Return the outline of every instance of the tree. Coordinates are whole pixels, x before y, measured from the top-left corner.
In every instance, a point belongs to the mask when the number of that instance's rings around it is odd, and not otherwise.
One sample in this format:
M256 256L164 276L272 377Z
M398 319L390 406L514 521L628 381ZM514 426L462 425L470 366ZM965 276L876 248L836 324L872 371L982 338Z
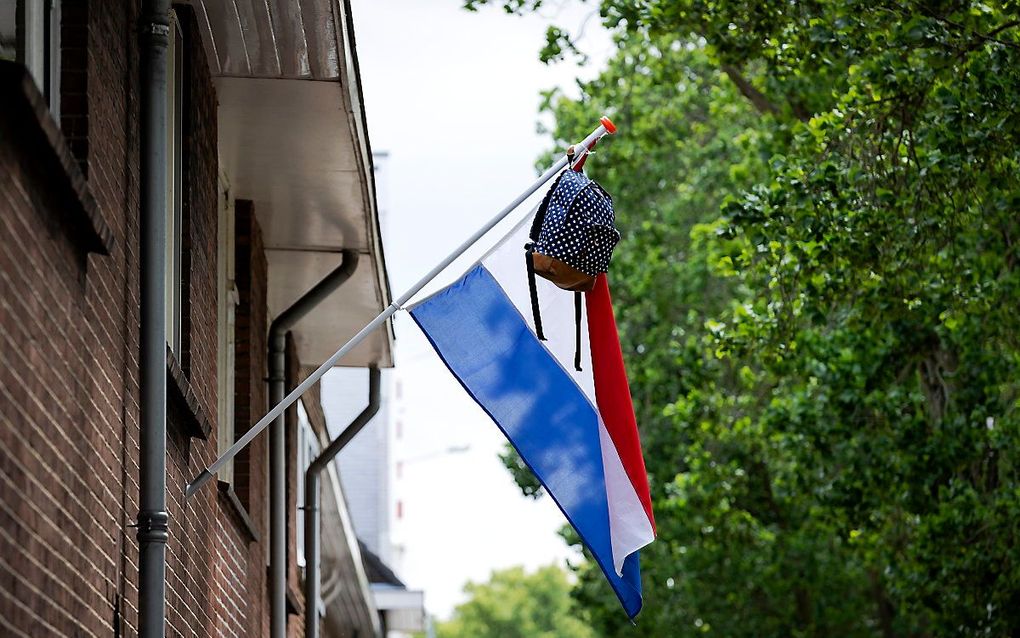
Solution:
M573 608L570 592L571 587L565 572L554 564L529 574L519 567L493 572L488 583L468 583L464 590L471 598L456 608L450 621L438 623L436 636L442 638L587 638L594 635Z
M1020 9L1016 2L881 2L858 0L770 3L736 0L605 0L599 10L618 40L619 53L576 103L548 94L557 147L582 135L601 111L615 116L623 133L602 146L589 170L614 196L624 234L610 273L653 495L660 538L642 553L646 601L637 632L659 636L1013 636L1020 626L1020 481L1015 460L1020 441L1020 133ZM600 636L634 635L596 569L586 563L574 590ZM556 58L578 45L557 29L544 53ZM540 1L513 0L507 10L528 11Z

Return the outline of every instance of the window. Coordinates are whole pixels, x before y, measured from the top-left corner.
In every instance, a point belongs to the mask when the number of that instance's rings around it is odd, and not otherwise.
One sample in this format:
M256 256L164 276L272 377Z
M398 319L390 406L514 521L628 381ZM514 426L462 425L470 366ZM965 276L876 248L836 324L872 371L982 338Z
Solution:
M320 443L311 425L302 401L298 401L297 406L298 420L297 443L296 512L296 530L297 566L305 567L304 538L305 473L311 462L316 459L320 451Z
M218 238L217 259L218 293L217 316L218 333L217 364L218 401L218 444L220 453L226 451L235 441L235 377L236 317L239 294L236 282L236 257L234 201L225 177L221 174L219 183L220 203L218 214ZM221 467L218 477L229 483L233 482L233 460Z
M181 294L181 268L183 191L182 186L182 141L183 125L182 121L183 75L183 40L179 23L175 13L171 10L168 52L167 59L166 170L166 338L171 351L179 357L181 346L182 303Z
M15 60L25 65L45 98L55 119L59 119L60 37L60 0L0 0L0 59Z

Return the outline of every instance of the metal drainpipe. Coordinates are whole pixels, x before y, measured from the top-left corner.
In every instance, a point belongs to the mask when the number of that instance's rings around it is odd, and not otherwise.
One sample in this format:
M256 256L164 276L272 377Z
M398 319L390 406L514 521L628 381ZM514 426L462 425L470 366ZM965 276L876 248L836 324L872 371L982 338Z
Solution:
M305 478L304 541L306 566L305 571L305 638L319 638L318 613L318 601L320 594L320 475L336 455L368 424L378 411L380 406L380 370L372 366L369 370L369 404L327 448L320 453L307 469Z
M286 540L286 492L285 415L281 414L270 427L270 520L271 638L286 638L287 629L286 591L287 587ZM343 249L341 264L278 316L271 324L269 335L269 403L271 407L282 401L286 394L286 361L285 357L286 335L292 326L351 277L357 268L359 257L358 251Z
M165 634L165 555L168 538L168 517L166 506L166 336L165 309L166 175L167 148L166 141L167 58L170 0L144 0L140 22L140 105L141 111L140 162L140 378L139 512L136 521L139 550L139 635L143 638L163 638Z

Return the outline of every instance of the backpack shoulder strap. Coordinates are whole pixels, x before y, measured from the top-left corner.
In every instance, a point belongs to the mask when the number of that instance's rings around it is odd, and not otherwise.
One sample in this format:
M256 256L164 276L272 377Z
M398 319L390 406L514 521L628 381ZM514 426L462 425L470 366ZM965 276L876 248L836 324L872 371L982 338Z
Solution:
M551 186L547 191L543 199L538 208L530 230L529 235L532 241L538 241L544 219L553 193L562 179L569 169L566 169L559 174Z
M574 292L575 324L575 350L574 365L576 371L582 371L581 362L581 343L582 331L581 329L582 315L583 293L579 291Z
M536 280L536 275L534 265L534 244L530 242L525 245L528 283L531 306L533 315L533 319L538 339L542 341L547 340L543 332Z

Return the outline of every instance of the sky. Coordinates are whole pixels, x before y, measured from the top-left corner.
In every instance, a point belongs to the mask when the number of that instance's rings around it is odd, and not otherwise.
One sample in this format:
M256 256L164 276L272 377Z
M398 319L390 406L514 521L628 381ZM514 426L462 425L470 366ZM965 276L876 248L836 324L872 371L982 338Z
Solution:
M462 10L460 0L353 0L353 14L369 133L373 151L388 154L378 162L384 248L393 297L400 294L536 179L536 158L551 145L549 137L537 134L539 92L557 86L576 96L575 77L593 78L612 50L608 35L599 27L594 5L571 1L547 2L540 16L510 17L497 5L473 13ZM505 442L498 430L456 382L406 314L396 314L395 369L387 374L392 390L389 417L400 420L401 438L394 444L393 459L404 463L392 489L402 511L393 533L403 551L396 570L410 588L424 590L427 611L440 618L448 618L454 606L465 599L462 589L466 581L486 581L492 570L517 565L532 569L574 556L556 533L566 520L549 498L534 500L524 498L497 457ZM570 61L547 67L537 60L549 23L576 31L588 17L582 48L591 58L583 69ZM454 279L500 237L499 228L464 259L454 264L425 294ZM368 385L363 371L333 371L325 378L324 397L340 384ZM339 407L326 402L329 423L346 423L362 406ZM502 228L507 228L531 207L526 204Z

